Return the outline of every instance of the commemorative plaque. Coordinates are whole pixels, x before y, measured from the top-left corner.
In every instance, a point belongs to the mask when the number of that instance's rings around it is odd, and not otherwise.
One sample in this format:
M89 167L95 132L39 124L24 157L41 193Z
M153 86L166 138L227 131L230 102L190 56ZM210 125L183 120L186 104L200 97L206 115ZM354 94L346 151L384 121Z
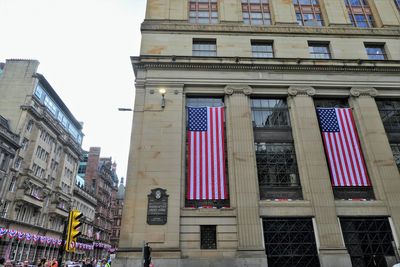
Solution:
M150 225L163 225L167 223L168 205L168 199L169 195L166 194L166 189L158 188L154 189L152 189L150 194L148 196L147 222Z

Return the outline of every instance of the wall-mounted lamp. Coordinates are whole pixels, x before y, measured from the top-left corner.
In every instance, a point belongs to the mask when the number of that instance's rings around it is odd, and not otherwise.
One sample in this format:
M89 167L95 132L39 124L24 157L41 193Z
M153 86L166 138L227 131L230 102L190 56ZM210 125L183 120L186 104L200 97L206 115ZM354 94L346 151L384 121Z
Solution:
M164 110L165 106L165 97L166 89L164 88L160 88L159 90L159 94L160 93L162 97L161 102L161 108L163 108Z

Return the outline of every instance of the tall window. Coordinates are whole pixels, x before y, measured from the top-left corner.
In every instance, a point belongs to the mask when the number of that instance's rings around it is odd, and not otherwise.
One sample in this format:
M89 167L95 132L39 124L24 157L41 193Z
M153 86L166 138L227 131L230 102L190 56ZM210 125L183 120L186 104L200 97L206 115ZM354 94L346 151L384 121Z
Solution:
M315 99L314 102L317 109L316 111L319 123L321 134L321 138L324 144L326 160L329 168L334 197L337 199L351 200L360 199L374 199L374 195L360 144L358 135L351 109L348 108L347 99Z
M261 199L302 199L302 195L295 152L291 130L288 108L285 99L252 99L251 104L255 145L255 150L260 196Z
M383 60L387 59L384 47L384 44L364 44L365 46L366 52L368 56L368 59L375 60Z
M218 5L217 0L189 0L189 22L191 23L208 24L214 24L218 23Z
M304 26L323 26L323 20L321 14L321 10L319 4L317 0L293 0L294 8L295 6L296 16L299 25Z
M373 19L372 12L366 1L367 0L344 0L348 11L349 17L353 25L353 26L363 28L369 28L374 27L374 23Z
M186 152L186 186L185 207L202 207L206 208L213 207L219 208L224 207L229 207L230 203L229 198L229 190L226 155L226 144L224 114L224 104L222 98L187 97L186 100ZM211 140L211 135L215 138Z
M193 39L193 41L192 52L193 56L217 56L217 51L216 40L214 39Z
M271 17L269 5L269 0L242 0L242 10L243 20L245 24L254 25L271 25Z
M252 55L253 57L266 58L273 58L274 56L273 49L273 45L272 41L262 41L252 40L251 43L252 51Z
M214 225L201 225L200 228L201 245L201 249L217 249L217 243L216 226Z
M398 10L400 11L400 0L394 0L394 1L396 5Z
M376 101L385 130L392 150L395 162L400 171L400 100L391 100L377 99Z
M330 59L331 57L329 46L329 43L317 42L310 42L308 43L309 47L310 58L321 59Z

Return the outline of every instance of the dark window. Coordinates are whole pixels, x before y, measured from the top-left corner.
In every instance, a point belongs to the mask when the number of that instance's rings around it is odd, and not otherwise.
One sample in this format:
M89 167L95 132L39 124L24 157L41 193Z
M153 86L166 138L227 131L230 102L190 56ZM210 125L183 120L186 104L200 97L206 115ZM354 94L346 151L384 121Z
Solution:
M309 47L310 58L321 59L330 59L331 57L329 46L329 43L311 42L308 43Z
M372 187L362 186L336 186L332 185L332 187L335 199L342 199L346 200L351 199L374 199L374 195ZM314 99L314 104L316 108L349 108L348 104L347 99ZM321 137L323 140L322 136ZM327 161L328 163L328 158Z
M319 4L317 0L293 0L294 8L295 6L296 16L299 25L304 26L323 26L323 20L321 14L321 10Z
M258 41L252 40L251 43L252 51L252 55L253 57L266 58L272 58L274 57L273 48L273 43L270 41Z
M271 25L271 17L269 5L269 1L267 0L242 0L242 10L243 20L245 24L256 25Z
M392 150L395 163L400 171L400 100L376 100L376 101L385 130Z
M395 162L399 170L400 170L400 143L390 143L390 144L392 151L394 159Z
M313 228L312 219L308 218L263 218L263 224L265 245L268 262L268 267L282 267L305 266L315 267L320 265L316 245L315 237Z
M254 127L272 128L279 127L290 127L289 114L288 108L285 99L251 99L251 103L253 122Z
M255 144L255 150L259 185L260 199L302 199L302 194L298 172L295 152L291 130L288 108L285 99L251 99L251 105L253 121L253 128Z
M189 22L191 23L208 24L213 24L218 23L218 5L217 0L189 0Z
M217 56L217 52L216 41L215 39L193 39L193 41L192 52L193 56Z
M348 11L349 17L354 27L369 28L374 27L374 23L371 9L370 8L365 0L344 0Z
M365 44L366 54L367 52L368 58L368 59L375 60L383 60L387 59L387 58L383 44Z
M202 225L200 226L201 244L201 249L217 249L217 245L216 226L214 225Z
M396 5L398 10L400 11L400 0L394 0L394 1Z
M255 145L258 179L261 199L276 198L288 198L292 199L301 198L301 189L299 177L294 146L292 143L256 143ZM271 189L275 189L275 193L271 193Z
M396 259L393 248L393 238L389 222L387 218L377 217L368 217L364 218L340 218L340 222L346 247L350 255L353 267L373 267L375 266L384 267L388 266L388 262L394 263Z

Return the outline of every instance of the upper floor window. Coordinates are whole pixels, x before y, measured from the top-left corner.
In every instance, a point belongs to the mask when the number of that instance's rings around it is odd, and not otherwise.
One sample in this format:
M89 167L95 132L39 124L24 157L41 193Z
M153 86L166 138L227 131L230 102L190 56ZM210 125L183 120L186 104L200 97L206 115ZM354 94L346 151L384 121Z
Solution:
M293 0L294 8L295 6L296 16L299 25L304 26L323 26L323 20L321 14L321 10L319 4L317 0Z
M216 40L214 39L193 39L193 41L192 52L193 56L217 56L217 51Z
M269 5L269 0L242 0L242 10L243 20L245 24L256 25L271 25L271 17Z
M285 100L281 99L251 99L251 103L253 122L253 127L273 128L276 127L290 127L289 114L288 108Z
M323 59L330 59L331 57L330 51L329 48L329 43L314 42L310 42L308 43L309 47L310 58Z
M387 59L385 51L384 46L383 44L365 44L366 54L367 52L368 58L368 59L375 60L383 60Z
M353 26L363 28L369 28L374 27L372 12L366 1L367 0L345 0L345 4L346 4L349 16L350 19L353 25Z
M26 130L27 132L31 132L31 131L33 127L33 120L29 120L27 124Z
M394 0L395 3L399 11L400 11L400 0Z
M217 0L189 0L189 22L191 23L210 24L214 24L218 23L218 5Z
M269 41L256 41L252 40L251 43L252 51L252 55L253 57L268 58L272 58L274 57L273 48L273 43Z

